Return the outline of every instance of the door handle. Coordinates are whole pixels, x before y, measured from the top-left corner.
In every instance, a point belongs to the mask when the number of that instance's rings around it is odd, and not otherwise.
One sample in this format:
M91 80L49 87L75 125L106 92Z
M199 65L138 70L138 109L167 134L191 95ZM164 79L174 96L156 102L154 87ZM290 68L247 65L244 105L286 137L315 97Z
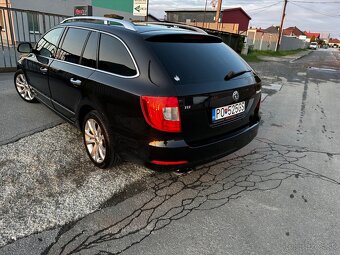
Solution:
M82 82L80 82L82 81L77 79L76 81L74 78L71 78L70 81L73 85L77 87L81 85Z
M40 67L40 69L41 73L46 74L48 70L46 67Z

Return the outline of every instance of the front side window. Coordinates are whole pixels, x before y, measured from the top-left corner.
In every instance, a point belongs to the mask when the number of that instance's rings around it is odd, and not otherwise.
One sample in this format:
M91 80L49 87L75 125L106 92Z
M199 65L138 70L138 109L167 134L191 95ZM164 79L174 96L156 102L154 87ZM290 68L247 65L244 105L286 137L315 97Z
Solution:
M73 63L79 64L82 51L84 45L90 32L86 30L74 28L70 28L67 32L60 50L59 51L57 55L57 58L61 60Z
M47 57L51 57L55 56L59 39L63 31L63 28L55 28L42 37L37 44L36 49L40 55Z
M28 23L29 31L32 32L37 32L41 31L39 29L39 21L38 14L34 13L29 13L31 12L27 13Z
M128 51L121 41L111 36L104 34L101 35L99 54L99 64L98 68L101 70L120 75L125 76L133 76L137 74L136 68L132 59Z

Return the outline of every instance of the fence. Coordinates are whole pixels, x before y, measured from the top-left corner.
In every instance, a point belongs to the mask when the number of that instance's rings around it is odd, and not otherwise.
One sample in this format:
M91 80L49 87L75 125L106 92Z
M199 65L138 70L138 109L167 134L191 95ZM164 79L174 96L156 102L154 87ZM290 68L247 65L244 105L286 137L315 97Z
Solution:
M202 28L211 30L215 30L225 32L234 33L238 33L239 31L239 24L231 23L224 23L206 22L198 22L194 21L196 22L186 22L185 24Z
M253 45L253 49L260 50L275 50L276 48L277 41L278 37L278 34L261 33L257 33L256 32L255 37L251 37L251 35L248 31L247 44L249 45Z
M278 37L278 33L268 33L258 32L248 31L247 42L248 45L252 45L253 49L260 50L270 50L274 51L276 48ZM280 47L279 49L282 50L292 50L304 48L307 46L305 42L295 37L286 36L282 36Z
M234 50L239 53L241 53L242 48L244 39L245 36L238 34L231 33L213 30L204 29L207 33L220 37L225 44L226 44Z
M307 47L307 43L304 41L294 37L284 36L283 36L281 41L280 50L292 50L296 49L305 48Z
M31 11L13 8L0 7L0 70L9 70L16 67L16 62L19 56L16 50L18 43L25 41L35 44L46 31L60 23L64 19L68 17L66 16L35 11Z

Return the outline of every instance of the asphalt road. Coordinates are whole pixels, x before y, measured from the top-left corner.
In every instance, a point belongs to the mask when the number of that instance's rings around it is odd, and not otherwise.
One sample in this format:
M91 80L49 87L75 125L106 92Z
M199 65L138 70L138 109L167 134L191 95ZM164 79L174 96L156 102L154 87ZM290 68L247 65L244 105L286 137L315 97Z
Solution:
M64 121L44 106L38 103L34 104L28 104L21 99L17 93L14 86L14 73L0 73L0 120L1 118L0 127L1 130L0 135L0 145L8 144L28 135L41 131L61 123Z
M95 205L87 216L72 215L75 220L63 225L66 209L56 202L55 222L44 231L28 221L13 221L13 228L24 223L38 233L29 235L16 241L19 236L14 232L11 240L3 238L7 244L0 249L1 254L195 254L339 254L340 246L340 148L339 109L340 85L340 55L338 51L318 50L296 61L277 59L251 64L263 79L264 100L261 107L262 123L258 137L248 146L233 154L212 163L199 167L191 173L180 176L169 173L151 173L143 168L134 170L144 172L122 190L99 205ZM104 190L110 188L111 182L99 183L107 186L98 192L101 186L85 185L97 170L77 164L67 168L70 162L83 154L71 154L67 144L71 143L78 149L79 134L65 124L34 136L39 140L50 139L62 129L66 135L61 140L67 141L59 148L51 149L52 165L40 159L45 167L62 166L55 171L62 171L67 178L60 178L66 183L70 177L79 184L71 187L87 194L95 193L87 204L108 194ZM5 205L13 219L19 214L33 221L44 217L40 210L23 215L20 208L15 211ZM125 169L117 174L106 173L106 179L119 178L126 170L131 172L132 165L123 165ZM11 154L16 148L16 143L11 147L0 147L7 160L11 160ZM62 184L48 176L54 172L49 171L46 176L53 188L60 192ZM16 166L14 160L3 167L8 172ZM40 193L40 203L47 201L44 197L48 195L57 200L53 194ZM87 171L80 182L77 167ZM3 226L7 226L0 218L0 233L7 233ZM73 199L73 210L78 211L79 200ZM14 198L8 195L5 200L15 204ZM27 137L18 147L25 149ZM26 201L32 207L32 203L32 197ZM28 158L22 165L31 164ZM63 148L63 154L54 153ZM69 155L63 162L62 155ZM0 167L4 160L0 156Z

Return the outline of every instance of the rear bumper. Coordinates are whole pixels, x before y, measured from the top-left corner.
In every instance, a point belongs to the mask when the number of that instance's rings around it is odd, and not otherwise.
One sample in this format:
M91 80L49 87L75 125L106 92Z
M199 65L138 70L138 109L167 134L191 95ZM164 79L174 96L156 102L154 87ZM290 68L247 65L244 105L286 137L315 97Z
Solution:
M160 166L165 169L173 169L177 168L190 167L214 160L215 159L223 157L240 149L252 141L257 135L259 126L259 122L257 122L252 125L225 136L216 141L199 145L200 146L189 146L184 140L156 141L150 142L148 146L149 158L147 165L153 168L160 168L159 162L164 162L164 166ZM176 162L180 162L180 164L176 166ZM175 162L175 163L170 166L171 162ZM157 161L157 164L151 163ZM165 163L169 161L169 165Z

